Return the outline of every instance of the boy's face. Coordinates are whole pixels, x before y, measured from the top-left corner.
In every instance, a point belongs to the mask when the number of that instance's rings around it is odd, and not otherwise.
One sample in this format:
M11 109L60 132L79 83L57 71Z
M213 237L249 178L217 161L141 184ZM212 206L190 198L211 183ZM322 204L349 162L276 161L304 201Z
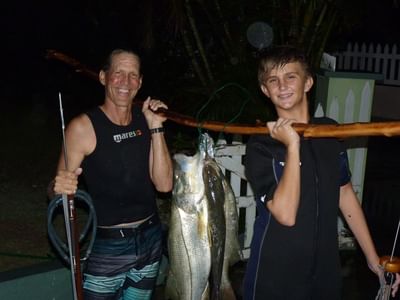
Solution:
M307 97L306 93L310 90L313 84L313 80L311 76L307 76L303 69L302 65L298 62L292 62L282 66L278 66L272 69L266 74L264 76L264 82L261 86L261 89L264 94L271 99L276 108L279 116L279 111L293 111L299 108L304 109L304 104L307 108Z

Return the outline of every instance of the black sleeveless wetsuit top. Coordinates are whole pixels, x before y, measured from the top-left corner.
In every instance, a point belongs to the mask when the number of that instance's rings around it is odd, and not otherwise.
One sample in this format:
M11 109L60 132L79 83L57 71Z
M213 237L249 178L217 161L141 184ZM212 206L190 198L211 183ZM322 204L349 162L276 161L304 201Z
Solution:
M94 151L82 161L83 174L88 191L92 198L96 212L99 226L108 226L137 221L147 217L156 211L155 190L149 175L149 158L151 139L149 130L145 119L140 109L134 106L132 113L132 122L126 126L120 126L111 122L100 108L98 107L87 113L92 123L96 137L96 146Z

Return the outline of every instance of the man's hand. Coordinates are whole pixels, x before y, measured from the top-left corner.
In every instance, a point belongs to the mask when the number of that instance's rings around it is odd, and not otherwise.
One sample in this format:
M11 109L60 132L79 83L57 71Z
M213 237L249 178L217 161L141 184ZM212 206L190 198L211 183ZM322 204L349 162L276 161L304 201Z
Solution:
M157 111L159 108L163 108L168 109L167 105L162 102L162 101L154 99L151 99L149 96L144 102L142 107L142 111L145 117L147 122L150 129L155 128L162 127L162 123L166 120L166 117L162 116L153 112Z
M60 170L58 171L54 181L54 187L53 189L55 194L75 194L77 189L78 183L78 177L82 172L82 168L78 168L74 171Z

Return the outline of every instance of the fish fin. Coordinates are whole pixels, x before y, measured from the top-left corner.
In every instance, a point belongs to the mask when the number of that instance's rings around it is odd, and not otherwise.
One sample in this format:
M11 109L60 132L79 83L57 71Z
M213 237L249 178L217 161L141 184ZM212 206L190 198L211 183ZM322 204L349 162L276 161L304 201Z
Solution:
M210 298L210 291L209 282L207 282L207 284L202 294L201 299L202 300L209 300Z
M227 279L227 274L223 274L222 277L221 285L221 289L222 299L225 300L236 300L236 296L234 292L233 288L228 278Z
M179 300L179 297L177 289L177 283L175 278L172 272L170 270L167 280L164 294L166 300Z
M222 290L222 299L225 300L235 300L237 299L235 294L231 286L229 288L225 287Z

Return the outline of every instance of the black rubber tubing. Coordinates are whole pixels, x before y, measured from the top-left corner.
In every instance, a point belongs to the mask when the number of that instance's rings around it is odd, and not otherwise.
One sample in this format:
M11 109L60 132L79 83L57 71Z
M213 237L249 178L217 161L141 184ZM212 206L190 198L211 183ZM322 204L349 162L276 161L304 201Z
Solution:
M82 190L77 190L74 197L74 201L82 202L86 204L88 208L88 218L83 230L79 237L79 244L83 241L91 228L91 236L85 255L81 256L81 263L87 260L91 252L95 238L96 234L97 223L97 219L95 211L92 200L89 194ZM69 249L67 244L59 237L55 229L53 224L54 214L55 210L61 205L62 207L62 195L56 195L49 204L47 214L47 226L49 238L54 247L58 253L61 257L63 261L70 265L69 253Z

